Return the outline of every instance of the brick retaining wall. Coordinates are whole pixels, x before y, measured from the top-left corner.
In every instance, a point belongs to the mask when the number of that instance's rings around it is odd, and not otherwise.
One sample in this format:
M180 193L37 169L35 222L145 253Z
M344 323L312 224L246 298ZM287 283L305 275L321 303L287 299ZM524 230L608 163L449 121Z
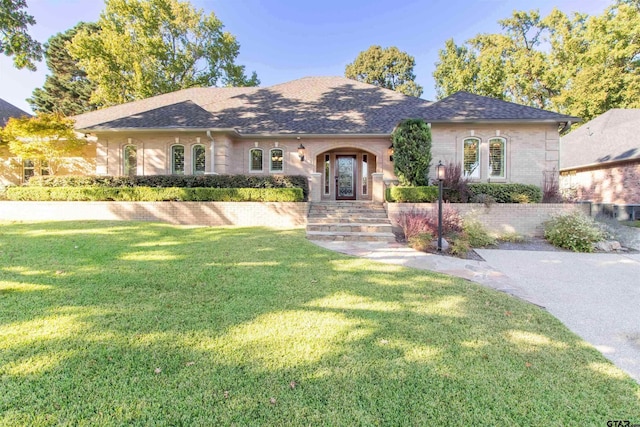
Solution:
M577 204L500 204L496 203L489 206L482 204L449 204L460 213L463 218L475 218L485 226L489 232L500 235L515 233L522 236L542 236L544 232L543 227L543 222L550 218L552 214L578 209L585 209L585 207ZM401 212L416 209L422 210L437 209L437 203L388 203L387 208L388 215L395 227L396 221Z
M43 220L47 221L68 220L122 220L159 221L174 224L214 226L261 226L281 228L298 228L306 226L309 203L277 202L121 202L39 202L1 201L0 206L0 220Z

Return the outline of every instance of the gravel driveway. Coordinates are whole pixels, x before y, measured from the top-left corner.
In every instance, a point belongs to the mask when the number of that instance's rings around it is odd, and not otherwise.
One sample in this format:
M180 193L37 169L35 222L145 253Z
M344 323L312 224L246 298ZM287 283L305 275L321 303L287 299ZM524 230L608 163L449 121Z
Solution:
M619 367L629 373L636 381L640 382L640 253L623 254L603 253L588 254L559 251L476 249L477 253L493 268L503 273L579 336L594 346Z

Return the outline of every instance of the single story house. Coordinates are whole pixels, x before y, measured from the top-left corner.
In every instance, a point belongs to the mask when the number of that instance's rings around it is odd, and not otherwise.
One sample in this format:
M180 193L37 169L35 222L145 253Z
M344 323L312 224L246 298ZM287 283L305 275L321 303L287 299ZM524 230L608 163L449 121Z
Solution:
M272 174L305 175L310 179L311 200L382 200L385 185L395 180L392 157L391 134L400 121L407 118L421 118L431 125L433 164L429 173L434 177L437 162L461 164L466 175L475 182L510 182L541 185L544 172L558 169L559 151L559 130L580 119L460 91L436 103L341 77L307 77L269 87L209 88L191 88L75 116L76 130L87 136L92 148L86 160L95 165L95 173L108 175L199 174Z
M608 204L623 207L638 205L636 216L640 218L640 138L637 131L640 126L640 109L611 109L561 138L560 183L561 191L578 201L589 201L597 205Z

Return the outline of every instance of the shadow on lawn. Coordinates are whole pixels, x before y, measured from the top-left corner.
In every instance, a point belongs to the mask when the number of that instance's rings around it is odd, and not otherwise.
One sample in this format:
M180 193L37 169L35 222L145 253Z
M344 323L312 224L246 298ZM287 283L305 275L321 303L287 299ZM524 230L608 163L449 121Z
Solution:
M156 224L82 222L70 223L16 224L4 227L0 235L0 349L0 383L6 393L0 400L0 424L76 423L257 424L413 424L434 423L491 424L509 420L518 424L571 424L639 414L640 394L638 386L544 311L518 300L451 277L345 257L305 242L303 231L276 231L259 228L185 228Z

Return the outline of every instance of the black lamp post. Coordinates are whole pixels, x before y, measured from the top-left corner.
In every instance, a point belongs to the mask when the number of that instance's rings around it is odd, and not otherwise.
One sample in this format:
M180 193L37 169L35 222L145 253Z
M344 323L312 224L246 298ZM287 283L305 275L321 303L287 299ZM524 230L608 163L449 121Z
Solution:
M439 185L438 202L439 202L438 209L438 230L437 251L440 252L442 251L442 221L443 223L442 214L442 207L443 201L442 197L443 189L443 181L446 176L446 168L440 160L436 169L437 171L437 177Z

